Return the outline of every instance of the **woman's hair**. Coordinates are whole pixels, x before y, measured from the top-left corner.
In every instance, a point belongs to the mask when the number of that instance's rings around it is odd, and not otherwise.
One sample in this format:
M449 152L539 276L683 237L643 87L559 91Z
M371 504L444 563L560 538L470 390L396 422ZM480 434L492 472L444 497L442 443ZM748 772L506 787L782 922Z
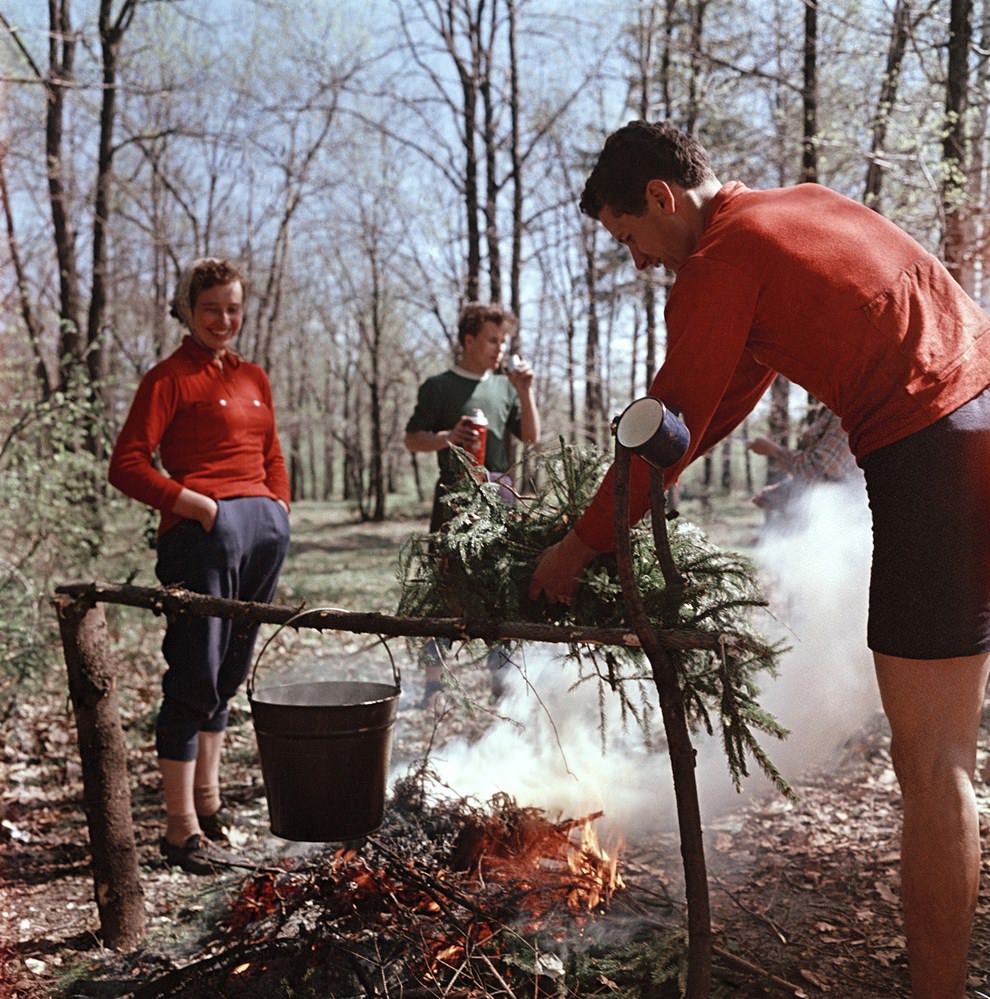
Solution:
M192 313L199 294L203 291L216 286L240 282L245 298L248 291L247 280L240 268L230 260L211 257L197 258L184 270L180 276L170 310L170 314L184 323L188 328L192 329Z
M459 316L457 330L459 344L463 346L466 335L477 336L485 322L492 322L501 327L506 327L508 333L512 333L515 329L517 321L513 313L500 305L472 302L464 305Z
M636 119L609 135L587 182L580 200L580 210L596 220L605 206L617 213L639 215L646 209L645 193L648 182L655 179L676 183L686 189L693 189L714 176L706 150L695 138L666 122L653 124Z

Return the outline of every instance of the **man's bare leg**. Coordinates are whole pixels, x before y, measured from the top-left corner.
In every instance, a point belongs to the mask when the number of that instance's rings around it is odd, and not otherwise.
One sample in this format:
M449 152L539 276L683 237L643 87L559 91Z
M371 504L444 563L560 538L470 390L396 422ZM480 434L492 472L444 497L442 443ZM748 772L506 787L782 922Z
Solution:
M939 660L918 660L873 654L883 705L892 729L892 756L903 799L903 824L901 848L902 899L912 978L912 999L964 999L970 934L978 893L980 870L980 845L978 815L972 781L975 768L977 740L990 662L988 655Z

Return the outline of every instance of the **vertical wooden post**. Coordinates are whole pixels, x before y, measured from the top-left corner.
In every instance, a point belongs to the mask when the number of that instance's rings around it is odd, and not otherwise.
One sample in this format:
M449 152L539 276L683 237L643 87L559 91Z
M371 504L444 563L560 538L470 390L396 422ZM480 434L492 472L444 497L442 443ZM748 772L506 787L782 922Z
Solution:
M68 673L69 691L75 717L82 766L84 807L88 824L95 894L103 943L114 950L128 950L140 945L144 937L146 921L133 826L125 742L119 718L117 680L110 653L106 619L101 605L59 594L54 598Z
M659 698L668 747L676 805L687 902L688 940L686 999L706 999L710 994L712 978L712 938L710 902L702 824L695 769L696 761L678 674L679 654L670 652L661 645L644 607L638 582L634 574L629 523L629 477L631 452L616 440L614 470L614 526L616 559L627 613L651 666ZM683 580L673 560L666 528L662 484L659 473L654 472L651 487L652 521L657 554L667 586L665 614L672 624L676 617L683 590Z

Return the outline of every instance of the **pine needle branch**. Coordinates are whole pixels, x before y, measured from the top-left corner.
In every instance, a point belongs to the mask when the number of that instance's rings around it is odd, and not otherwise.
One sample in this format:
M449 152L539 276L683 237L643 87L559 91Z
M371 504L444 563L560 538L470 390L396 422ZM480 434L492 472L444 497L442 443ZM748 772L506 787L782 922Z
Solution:
M425 617L458 615L472 621L519 621L604 628L629 627L614 555L603 553L587 568L579 591L570 607L529 599L527 587L541 553L564 536L591 500L606 465L606 455L561 442L558 451L548 456L542 469L545 484L537 494L506 503L496 484L480 481L468 455L456 454L463 470L459 481L445 497L453 517L442 532L410 538L400 555L400 615ZM767 642L755 626L754 614L767 605L748 558L716 547L697 526L679 518L669 524L670 551L679 574L677 601L670 601L649 523L637 525L631 532L634 566L647 613L657 630L674 627L721 639L722 654L694 650L681 656L680 679L691 725L712 734L719 727L731 776L737 785L748 775L747 758L751 757L784 793L790 790L756 739L756 732L782 739L787 733L757 702L760 675L775 676L784 645ZM642 651L636 647L569 646L569 656L578 664L579 682L593 681L619 696L624 716L643 728L655 706ZM669 620L671 604L678 608L676 620Z

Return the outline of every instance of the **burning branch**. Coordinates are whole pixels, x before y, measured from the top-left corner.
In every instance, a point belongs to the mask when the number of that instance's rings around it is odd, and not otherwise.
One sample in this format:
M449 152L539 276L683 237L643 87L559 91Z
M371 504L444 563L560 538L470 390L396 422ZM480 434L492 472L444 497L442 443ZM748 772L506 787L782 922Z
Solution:
M598 814L554 822L536 808L521 808L505 795L496 796L484 809L461 801L432 804L415 813L405 809L417 798L400 791L384 827L360 848L318 853L278 872L262 871L244 880L214 936L203 942L204 956L145 983L139 995L196 997L221 994L236 981L238 995L267 995L281 974L293 983L305 981L311 994L421 997L502 995L508 998L552 994L542 986L565 971L558 952L574 944L591 922L604 918L613 895L624 890L616 861L599 849L592 826Z

